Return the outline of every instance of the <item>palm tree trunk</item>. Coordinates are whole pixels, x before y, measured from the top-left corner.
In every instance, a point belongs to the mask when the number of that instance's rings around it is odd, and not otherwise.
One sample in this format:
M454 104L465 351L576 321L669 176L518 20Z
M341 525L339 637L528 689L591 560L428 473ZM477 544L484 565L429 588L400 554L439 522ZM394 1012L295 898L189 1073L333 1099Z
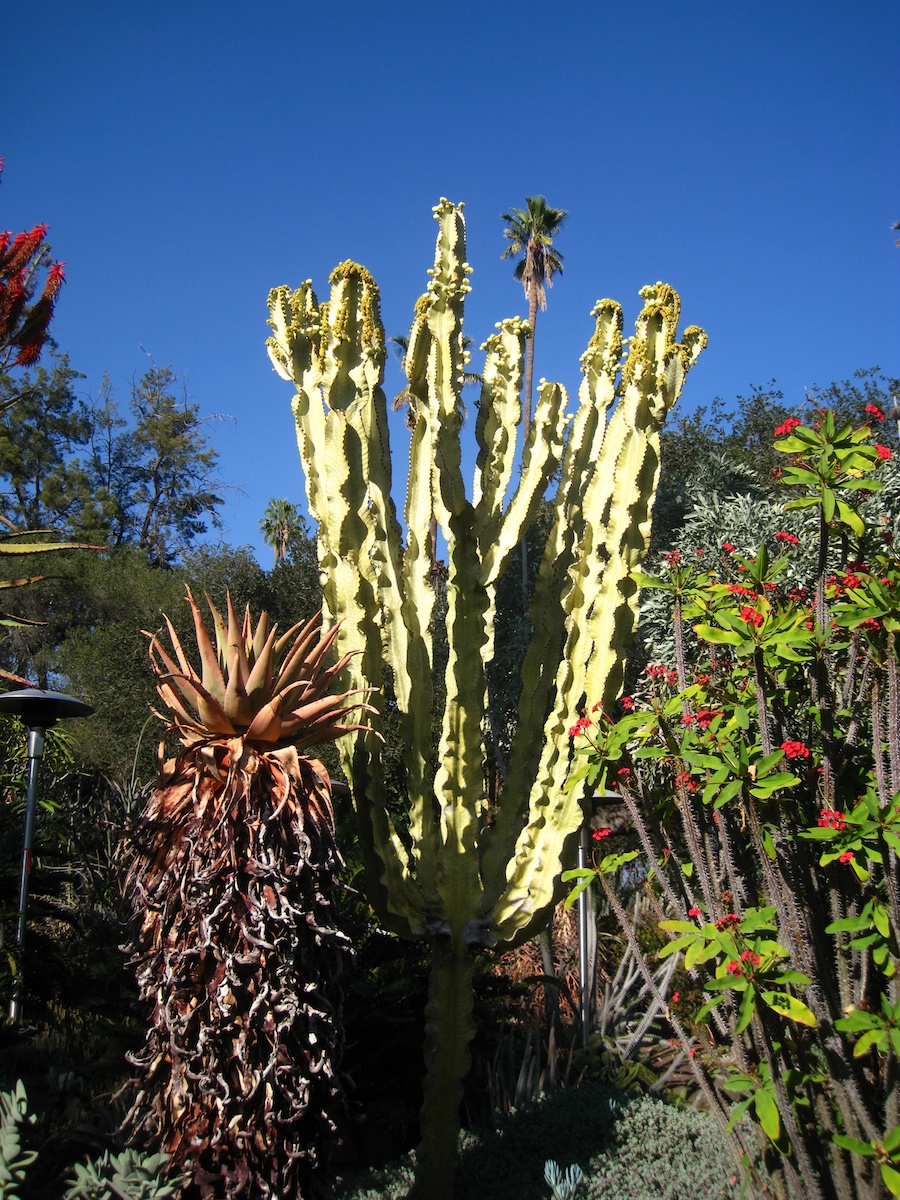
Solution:
M529 296L529 322L531 329L531 336L528 340L526 352L525 406L523 428L524 436L527 441L531 426L533 407L533 371L537 307L537 294L533 290Z
M523 428L523 448L531 430L533 405L533 370L536 318L538 305L536 292L532 289L529 298L529 323L531 327L531 337L527 340L526 357L525 398ZM521 577L523 602L526 606L528 602L528 558L526 542L523 538L521 545Z

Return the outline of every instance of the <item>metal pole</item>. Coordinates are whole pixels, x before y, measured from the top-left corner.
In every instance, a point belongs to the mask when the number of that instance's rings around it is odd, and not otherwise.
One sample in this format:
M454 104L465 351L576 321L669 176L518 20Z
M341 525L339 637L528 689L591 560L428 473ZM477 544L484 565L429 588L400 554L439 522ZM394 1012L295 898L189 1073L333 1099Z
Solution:
M582 1048L587 1048L589 1032L589 1000L591 989L587 976L588 949L587 945L588 931L588 917L587 888L578 896L578 945L579 967L581 1035ZM582 823L579 840L578 857L578 868L585 869L587 859L587 825Z
M45 729L40 727L28 727L28 774L25 824L21 870L16 944L18 969L13 984L8 1017L13 1021L19 1022L21 1015L24 962L23 954L26 930L26 918L32 861L32 850L40 765L44 747Z

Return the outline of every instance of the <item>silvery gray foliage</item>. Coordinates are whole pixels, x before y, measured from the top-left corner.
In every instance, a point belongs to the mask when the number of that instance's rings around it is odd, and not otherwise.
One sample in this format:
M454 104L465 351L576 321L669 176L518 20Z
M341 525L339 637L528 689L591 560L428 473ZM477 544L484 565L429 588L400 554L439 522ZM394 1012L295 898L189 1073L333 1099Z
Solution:
M576 1164L571 1165L566 1171L562 1170L554 1160L546 1160L544 1171L544 1176L553 1193L553 1200L572 1200L583 1178L583 1173L580 1167Z
M74 1167L74 1178L70 1179L62 1200L169 1200L179 1195L184 1182L180 1177L166 1180L167 1154L145 1155L133 1149L126 1149L117 1155L107 1151L99 1158ZM0 1093L0 1200L20 1200L19 1188L25 1184L27 1168L36 1161L38 1153L21 1149L20 1126L34 1124L35 1116L29 1113L25 1086L19 1079L14 1090Z
M99 1158L74 1167L75 1174L64 1194L63 1200L168 1200L179 1195L184 1181L180 1178L166 1181L165 1174L169 1156L165 1154L146 1156L129 1147L116 1156L107 1151Z
M27 1113L27 1099L24 1085L20 1079L13 1091L0 1093L0 1200L19 1200L17 1189L25 1179L26 1168L36 1160L37 1152L23 1150L21 1146L20 1125L33 1123L35 1118Z

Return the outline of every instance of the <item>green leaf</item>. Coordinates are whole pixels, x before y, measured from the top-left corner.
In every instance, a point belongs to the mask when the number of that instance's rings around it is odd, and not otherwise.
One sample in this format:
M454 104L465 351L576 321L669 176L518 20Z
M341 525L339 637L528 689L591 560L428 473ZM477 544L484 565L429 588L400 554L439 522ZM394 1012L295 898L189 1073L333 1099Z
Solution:
M800 1024L814 1028L817 1023L815 1016L803 1002L788 993L769 991L762 993L761 998L769 1007L780 1014Z
M838 515L841 522L849 527L860 537L864 536L865 530L865 525L858 513L843 501L838 501L837 506Z
M799 781L797 777L787 772L779 772L766 776L751 788L751 795L760 798L767 798L777 791L790 787L796 786Z
M704 624L700 624L693 627L694 633L703 640L715 644L725 644L735 646L741 646L744 641L742 635L734 631L729 631L716 627Z
M807 986L811 985L812 981L808 976L798 971L789 969L784 971L779 971L774 977L777 982L783 984L792 984L798 986Z
M748 987L744 992L739 1007L739 1018L735 1030L735 1034L741 1034L751 1022L756 1004L756 995L755 991L752 987Z
M623 853L610 855L605 856L600 864L600 870L605 874L610 874L614 873L623 865L639 857L640 851L632 851Z
M874 1046L883 1051L887 1051L887 1044L888 1040L884 1029L872 1029L861 1035L856 1043L853 1050L853 1054L856 1059L862 1057Z
M639 571L632 571L631 578L637 583L640 588L666 588L668 585L664 579L657 577L645 574Z
M731 1116L725 1128L725 1132L731 1131L753 1102L753 1096L749 1096L736 1104L732 1110ZM728 1088L729 1084L727 1081L723 1087Z
M595 877L595 873L592 869L586 867L577 868L564 872L561 877L562 882L569 882L575 879L579 881L566 898L564 905L565 910L569 910L579 896L590 886Z
M846 918L830 923L825 929L825 933L848 932L853 932L871 929L872 922L871 918L865 915L850 918Z
M886 1186L892 1195L896 1197L900 1197L900 1173L888 1164L882 1163L880 1167L882 1178Z
M874 1157L876 1152L873 1147L868 1143L840 1134L833 1135L833 1141L842 1148L867 1157Z
M808 496L793 500L785 504L785 510L793 510L815 506L819 504L819 496Z
M705 962L719 954L719 947L715 942L707 943L699 936L697 942L685 953L685 967L689 970L699 963ZM717 981L711 980L708 985L712 985Z
M880 904L876 904L873 908L872 916L876 928L881 935L887 939L890 935L890 919L886 908Z
M778 1144L781 1137L781 1122L776 1102L768 1091L761 1089L754 1094L753 1099L757 1117L764 1131L773 1143Z
M669 942L658 951L657 955L658 959L663 959L670 956L675 953L685 950L694 945L699 939L699 934L695 932L693 935L689 934L673 940ZM701 939L700 946L704 944Z
M724 999L724 995L719 995L706 1002L697 1013L694 1019L697 1024L702 1024L711 1011L716 1007L721 1004Z
M741 792L743 781L740 779L729 781L719 792L714 804L714 808L718 809ZM715 785L708 785L714 788Z
M834 518L836 506L836 498L834 492L829 488L824 488L821 494L821 500L824 518L826 522L831 522Z

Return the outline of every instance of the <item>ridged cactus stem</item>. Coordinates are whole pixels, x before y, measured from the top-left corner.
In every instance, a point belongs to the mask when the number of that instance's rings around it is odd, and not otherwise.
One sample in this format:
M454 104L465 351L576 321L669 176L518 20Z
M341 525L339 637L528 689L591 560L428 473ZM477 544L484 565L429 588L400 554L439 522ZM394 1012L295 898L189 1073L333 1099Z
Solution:
M343 687L386 689L374 707L390 702L400 728L410 809L402 836L392 821L377 735L363 730L343 740L342 763L353 788L372 904L384 922L404 937L429 940L435 952L428 1011L426 1105L423 1112L419 1194L433 1200L449 1197L462 1080L468 1064L473 952L501 943L514 944L538 932L558 892L564 846L582 823L580 796L566 786L573 760L568 730L587 697L612 705L621 687L624 656L637 617L637 588L631 576L646 548L659 466L659 430L706 338L692 327L676 342L679 297L663 283L642 290L644 305L624 361L621 307L608 299L598 303L575 414L568 416L566 391L557 384L542 384L529 434L517 445L527 324L518 319L503 321L483 346L486 356L475 433L478 450L471 500L463 480L459 412L464 370L463 306L469 288L462 209L443 200L434 211L440 227L431 283L416 307L404 364L409 383L411 434L404 539L392 500L387 408L381 385L385 348L376 285L364 268L345 262L332 275L330 300L320 305L307 282L294 292L282 287L271 292L269 354L277 371L297 387L294 410L310 510L317 523L326 622L342 621L334 646L340 655L350 654ZM486 725L498 579L511 566L556 476L550 533L540 562L530 616L534 634L524 656L517 728L508 752L509 777L488 806ZM448 546L445 702L437 711L432 681L433 519Z

